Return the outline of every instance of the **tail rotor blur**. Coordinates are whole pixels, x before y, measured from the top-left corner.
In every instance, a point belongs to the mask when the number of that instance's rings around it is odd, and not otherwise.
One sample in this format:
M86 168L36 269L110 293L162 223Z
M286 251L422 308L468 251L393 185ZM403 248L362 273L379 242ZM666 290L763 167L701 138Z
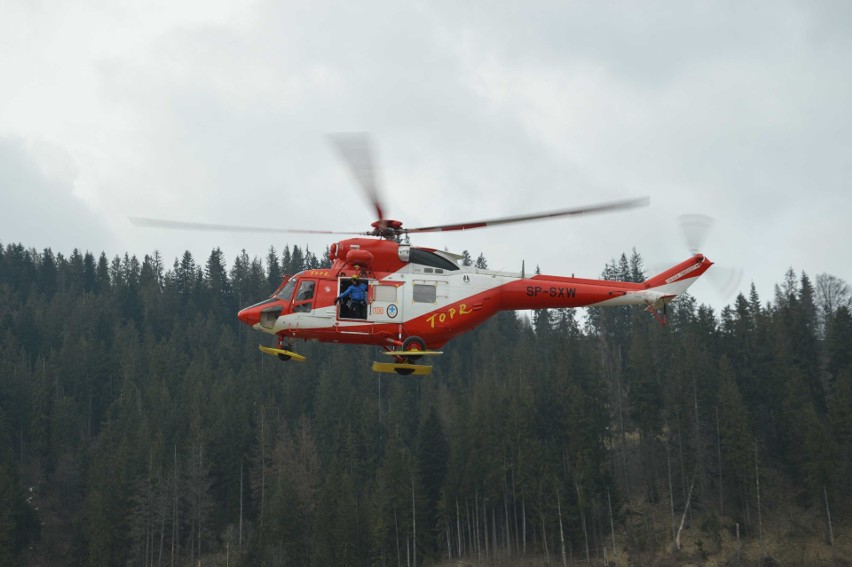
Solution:
M692 255L702 252L705 244L709 237L715 224L715 219L703 214L686 214L678 216L678 222L685 241ZM743 275L742 268L726 266L717 261L713 268L707 272L707 279L716 290L721 299L726 301L738 291Z
M692 254L696 254L703 249L705 243L715 223L711 217L701 214L686 214L678 216L678 222L689 250Z

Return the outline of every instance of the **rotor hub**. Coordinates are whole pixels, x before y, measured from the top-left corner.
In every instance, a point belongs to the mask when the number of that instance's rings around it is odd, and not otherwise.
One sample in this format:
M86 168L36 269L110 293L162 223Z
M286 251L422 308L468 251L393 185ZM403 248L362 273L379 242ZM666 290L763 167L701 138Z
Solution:
M384 238L394 238L403 231L402 227L403 223L401 221L389 219L382 219L373 222L371 225L374 229L372 234L376 236L380 236Z

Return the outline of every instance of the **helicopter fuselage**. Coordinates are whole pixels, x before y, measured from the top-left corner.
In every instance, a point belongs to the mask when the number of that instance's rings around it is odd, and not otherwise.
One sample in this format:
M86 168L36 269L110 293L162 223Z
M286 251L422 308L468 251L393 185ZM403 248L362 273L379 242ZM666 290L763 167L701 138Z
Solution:
M257 330L278 336L287 343L294 339L384 346L389 349L400 348L407 337L420 337L426 349L437 349L453 338L474 328L500 311L636 304L658 309L682 292L713 264L700 253L655 277L640 283L544 275L527 277L523 274L493 271L460 264L462 256L434 249L408 246L389 240L354 238L333 244L330 248L331 268L307 270L285 279L276 292L267 300L241 310L239 316L241 321ZM366 303L358 306L334 301L352 282L352 275L367 283Z

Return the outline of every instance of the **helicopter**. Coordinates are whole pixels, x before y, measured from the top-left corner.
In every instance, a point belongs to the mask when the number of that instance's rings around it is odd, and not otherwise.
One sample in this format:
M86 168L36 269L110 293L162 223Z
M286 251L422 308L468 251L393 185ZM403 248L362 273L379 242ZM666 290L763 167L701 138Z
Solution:
M438 249L410 245L408 236L419 233L461 231L501 225L622 210L648 205L649 199L644 197L539 213L406 229L401 221L387 217L376 180L370 139L364 134L337 134L330 138L375 211L377 219L366 232L348 232L282 229L184 222L130 217L136 225L162 228L327 234L348 236L328 246L329 268L309 269L293 275L283 275L281 284L267 299L241 309L236 316L245 325L276 338L275 347L259 345L260 351L284 361L306 361L293 345L299 340L377 346L389 359L373 362L372 371L405 375L429 375L433 366L420 363L421 358L438 356L447 341L472 330L501 311L559 308L641 305L662 324L666 324L665 307L685 291L714 264L696 249L691 257L641 283L547 275L496 271L465 265L462 255ZM352 301L352 295L363 295L363 301Z

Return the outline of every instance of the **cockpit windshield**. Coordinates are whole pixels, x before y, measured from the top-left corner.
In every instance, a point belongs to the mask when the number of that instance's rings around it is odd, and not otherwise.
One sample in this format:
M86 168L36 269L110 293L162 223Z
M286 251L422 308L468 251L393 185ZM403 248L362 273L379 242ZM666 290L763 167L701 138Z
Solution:
M278 292L273 294L278 298L284 301L289 301L293 294L297 281L295 278L291 278Z

